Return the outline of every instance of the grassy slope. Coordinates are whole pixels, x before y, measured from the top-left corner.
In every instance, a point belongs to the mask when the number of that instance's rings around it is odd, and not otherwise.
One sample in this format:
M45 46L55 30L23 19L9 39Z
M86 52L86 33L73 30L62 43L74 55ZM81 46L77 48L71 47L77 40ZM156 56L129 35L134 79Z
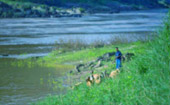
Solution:
M12 67L13 66L20 67L29 67L29 68L37 66L46 67L51 67L65 69L70 69L68 70L75 68L75 65L81 62L83 63L94 60L98 57L101 56L106 53L115 51L115 47L117 47L118 46L122 52L124 54L128 52L132 52L133 53L138 54L142 53L145 46L145 43L141 42L133 42L135 43L131 43L119 44L109 45L99 48L88 48L76 51L61 53L61 50L55 50L47 56L46 56L42 58L37 59L32 58L16 60L13 62L11 62ZM110 62L109 63L110 65Z
M70 52L63 53L59 54L60 51L56 51L52 52L49 56L44 57L44 58L39 60L40 63L42 59L43 60L44 60L49 63L52 64L52 65L57 63L58 64L62 64L72 62L72 63L75 62L75 63L79 61L81 61L85 62L93 60L100 56L101 56L106 53L108 52L112 52L116 49L113 49L117 46L121 48L119 49L124 53L131 52L136 53L140 53L144 46L141 43L143 42L133 42L135 43L121 44L110 45L100 48L89 48L82 50ZM140 48L142 49L137 49Z
M169 56L170 48L170 13L169 16L168 21L166 21L164 28L160 31L159 35L154 41L148 42L143 45L142 46L141 50L136 48L132 50L137 54L136 57L130 62L123 65L122 71L119 76L115 79L106 79L99 85L94 85L93 87L89 88L85 85L85 83L73 90L70 90L66 95L54 96L49 97L44 100L37 103L35 104L42 105L97 105L110 105L114 104L119 105L136 105L134 104L143 105L168 105L170 102L170 81L169 83L170 77L170 54ZM138 52L142 52L140 53L138 55Z

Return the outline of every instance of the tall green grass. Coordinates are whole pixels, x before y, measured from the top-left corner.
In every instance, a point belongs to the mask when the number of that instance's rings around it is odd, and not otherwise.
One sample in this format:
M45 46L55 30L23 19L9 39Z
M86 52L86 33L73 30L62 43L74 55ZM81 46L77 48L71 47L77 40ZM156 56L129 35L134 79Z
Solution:
M137 55L132 61L127 63L123 65L121 72L117 78L113 79L104 79L101 84L92 86L91 88L87 87L85 83L73 90L70 90L67 94L63 95L55 96L51 96L47 98L43 101L36 103L36 105L170 105L170 12L168 18L165 23L164 27L160 30L159 35L153 40L146 43L144 52Z

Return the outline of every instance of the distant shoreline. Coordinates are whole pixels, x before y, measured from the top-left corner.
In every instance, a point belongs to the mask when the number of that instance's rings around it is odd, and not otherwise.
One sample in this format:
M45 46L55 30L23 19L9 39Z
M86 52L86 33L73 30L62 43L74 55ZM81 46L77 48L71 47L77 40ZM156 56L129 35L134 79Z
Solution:
M142 6L118 4L110 4L109 6L101 5L89 6L88 4L81 6L83 5L72 5L72 7L66 6L61 7L44 5L32 3L30 3L24 2L26 3L20 2L1 2L0 0L0 19L3 18L53 18L70 17L81 17L87 14L104 13L110 13L110 14L123 12L128 11L128 12L131 11L145 10L156 9L165 8L165 7L160 5L160 6L149 8Z

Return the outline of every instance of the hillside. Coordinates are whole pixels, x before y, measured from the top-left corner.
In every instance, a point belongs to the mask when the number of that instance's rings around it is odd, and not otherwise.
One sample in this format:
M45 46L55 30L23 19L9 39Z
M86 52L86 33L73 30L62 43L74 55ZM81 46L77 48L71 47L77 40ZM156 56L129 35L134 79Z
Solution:
M6 0L9 1L24 2L29 2L41 4L44 4L52 6L67 6L67 5L71 6L75 6L77 5L78 7L79 3L81 7L81 4L85 6L88 5L86 6L91 5L92 7L92 4L105 5L107 6L108 4L108 6L112 4L114 4L114 5L118 3L121 4L134 5L138 6L142 6L150 8L152 8L160 6L161 1L162 2L166 4L168 4L170 1L168 0Z
M80 17L85 14L90 13L117 13L123 11L128 11L145 9L164 8L165 8L169 7L170 1L168 0L0 0L0 18L9 18L28 17L34 18L37 17Z

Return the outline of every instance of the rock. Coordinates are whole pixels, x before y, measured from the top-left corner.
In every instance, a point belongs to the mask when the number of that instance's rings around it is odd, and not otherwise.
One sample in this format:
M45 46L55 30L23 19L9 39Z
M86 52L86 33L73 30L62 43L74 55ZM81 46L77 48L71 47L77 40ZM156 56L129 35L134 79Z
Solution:
M41 57L39 56L34 57L37 59Z
M85 66L86 67L94 67L94 62L96 61L90 61L92 62L88 62Z
M66 10L56 10L58 14L57 17L82 17L82 15L80 11L77 10L79 9L68 9Z
M120 5L120 6L119 10L122 11L127 11L136 10L136 8L131 7L133 6L125 5Z
M30 10L32 9L31 5L23 5L21 8L25 11Z
M80 67L84 67L84 64L79 64L76 66L76 70L79 72L81 72Z
M75 70L77 71L75 72L80 72L86 70L90 70L101 69L99 67L103 66L102 65L102 61L107 61L111 59L111 57L115 55L115 52L110 52L106 53L99 57L95 60L87 63L85 64L79 64L77 65ZM128 61L135 55L132 53L126 53L126 54L122 56L122 60L124 61ZM102 68L102 69L105 68L105 69L109 67L106 65L105 64ZM70 71L71 74L73 71Z
M82 17L82 14L73 14L70 16L75 17Z
M78 86L82 84L82 82L79 82L74 85L77 86Z
M66 3L65 6L65 8L81 8L79 7L86 9L92 8L93 5L88 3Z
M105 53L104 55L97 58L96 61L97 62L101 60L103 61L107 61L111 59L111 57L115 55L115 52L108 52L110 53Z
M7 9L12 9L12 7L7 4L0 1L0 8Z
M111 8L110 8L106 6L94 6L96 7L92 8L90 12L93 13L107 13L111 11Z
M73 13L77 14L81 14L81 12L80 8L76 8L72 10L75 12Z
M0 17L5 18L11 18L13 15L13 11L9 11L11 10L4 12L3 11Z
M70 14L74 14L76 13L72 10L70 9L67 9L66 12Z
M21 12L21 10L19 9L14 9L15 12Z
M32 60L36 60L43 57L44 56L34 56L36 57L31 57ZM43 61L42 59L42 63L45 63L44 59Z
M97 62L104 59L103 58L102 56L101 56L97 58L95 62Z
M131 59L132 57L136 55L133 53L126 53L125 56L124 56L126 61L132 60Z
M70 72L70 74L74 72L71 70L70 70L69 74Z
M102 72L100 76L102 77L100 78L104 78L109 77L109 72L108 74L106 70L103 72Z
M31 9L34 10L38 11L42 13L46 13L48 11L46 9L39 6L37 7L35 7L35 6Z
M25 14L27 17L33 13L31 10L27 10L26 12L25 10Z
M2 56L10 56L7 54L2 54Z
M87 11L83 8L79 8L79 10L81 14L86 12Z
M99 62L93 67L96 68L101 67L101 64L102 60L97 61Z
M120 13L120 10L111 10L109 13L111 14L116 13Z
M53 13L50 12L50 8L46 6L34 6L32 9L34 16L43 17L51 17L49 16Z
M0 3L0 17L3 18L9 18L13 16L14 11L11 5L10 7L8 4L1 2Z
M111 57L115 55L115 52L111 52L109 53L105 53L103 56L103 60L107 61L111 59Z
M170 5L170 0L165 0L165 3L168 5Z
M13 17L16 18L21 17L25 17L26 16L25 12L17 12L13 14Z
M121 58L124 63L126 59L126 58L123 54L121 57Z
M54 13L52 12L56 12L56 8L54 7L49 7L49 12Z
M119 13L120 11L120 5L122 5L118 2L116 1L112 1L106 4L106 7L107 5L110 9L111 8L110 14L111 13Z
M33 10L35 11L31 11L33 12L32 15L29 16L32 18L41 17L41 13L37 10Z

